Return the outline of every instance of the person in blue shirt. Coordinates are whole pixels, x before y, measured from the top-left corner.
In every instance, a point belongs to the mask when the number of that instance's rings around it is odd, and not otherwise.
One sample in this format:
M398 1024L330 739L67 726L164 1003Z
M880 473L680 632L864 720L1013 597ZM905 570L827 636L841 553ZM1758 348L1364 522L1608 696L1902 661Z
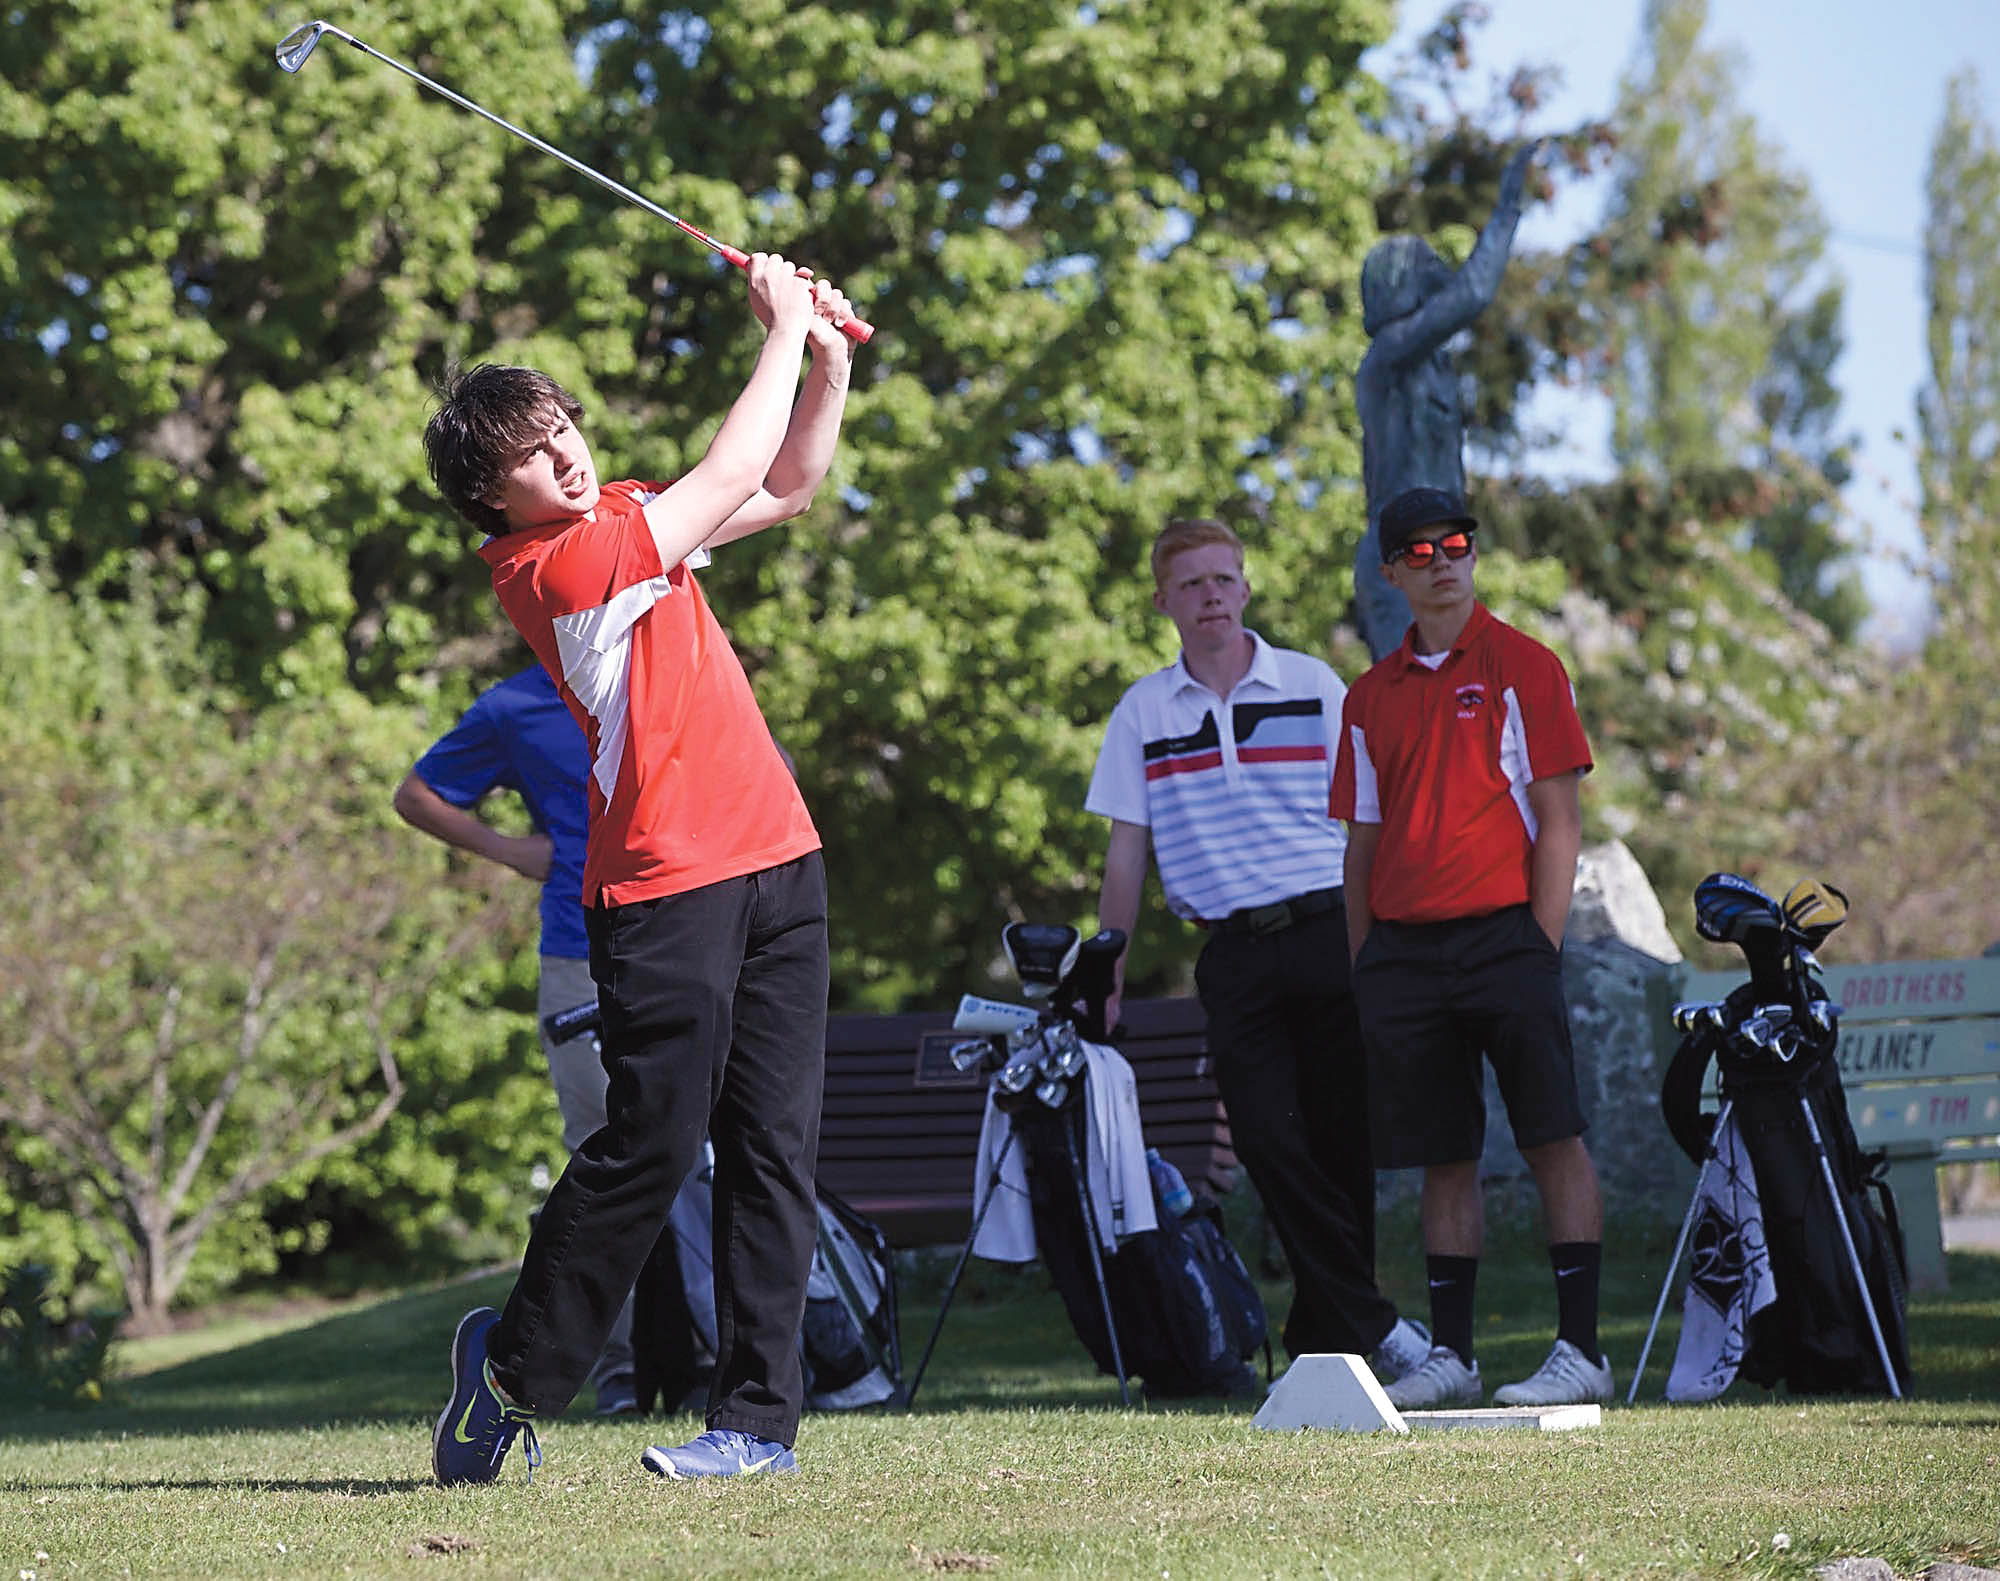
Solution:
M598 997L591 977L581 893L588 819L586 739L542 665L535 664L483 692L454 726L423 755L395 792L394 808L410 825L450 845L501 864L541 884L537 1024L563 1123L562 1144L570 1153L605 1122L607 1078L592 1037L576 1037L556 1045L547 1034L547 1017ZM600 1415L623 1414L637 1410L632 1300L628 1297L590 1375ZM526 804L534 829L526 835L506 835L475 815L474 806L494 790L513 790Z

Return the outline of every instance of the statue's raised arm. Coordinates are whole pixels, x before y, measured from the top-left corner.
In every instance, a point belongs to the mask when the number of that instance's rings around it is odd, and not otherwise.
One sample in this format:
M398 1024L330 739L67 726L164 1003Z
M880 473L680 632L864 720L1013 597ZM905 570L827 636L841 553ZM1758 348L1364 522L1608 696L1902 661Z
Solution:
M1518 224L1527 172L1542 145L1537 139L1517 151L1502 174L1497 205L1463 266L1453 271L1420 236L1397 235L1377 243L1364 262L1361 278L1363 324L1372 342L1356 373L1357 404L1363 430L1363 480L1369 522L1355 562L1356 605L1371 653L1378 659L1399 645L1411 617L1406 601L1380 574L1378 519L1383 504L1405 490L1424 485L1464 496L1464 423L1458 375L1449 352L1450 339L1477 318L1496 295Z

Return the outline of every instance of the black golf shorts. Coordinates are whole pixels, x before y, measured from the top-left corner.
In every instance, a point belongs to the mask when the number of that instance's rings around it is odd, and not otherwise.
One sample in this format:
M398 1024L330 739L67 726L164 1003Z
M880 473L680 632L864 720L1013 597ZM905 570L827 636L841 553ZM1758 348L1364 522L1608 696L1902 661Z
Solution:
M1378 1168L1403 1168L1475 1160L1482 1154L1485 1132L1482 1055L1492 1063L1517 1146L1525 1150L1583 1133L1559 952L1525 904L1482 916L1429 923L1374 922L1354 966L1353 983L1368 1060L1372 1136Z

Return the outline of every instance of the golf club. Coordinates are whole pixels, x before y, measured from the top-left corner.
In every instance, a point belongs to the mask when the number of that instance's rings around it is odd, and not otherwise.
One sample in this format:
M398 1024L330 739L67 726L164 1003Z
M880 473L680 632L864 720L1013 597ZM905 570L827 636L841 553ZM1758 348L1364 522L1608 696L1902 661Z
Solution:
M371 46L349 33L320 19L295 28L275 48L276 63L287 73L297 74L311 55L322 36L333 35L368 56L391 67L443 97L507 131L640 208L664 220L713 250L738 269L748 268L748 254L722 242L627 187ZM841 328L856 343L866 343L873 335L873 325L851 316Z

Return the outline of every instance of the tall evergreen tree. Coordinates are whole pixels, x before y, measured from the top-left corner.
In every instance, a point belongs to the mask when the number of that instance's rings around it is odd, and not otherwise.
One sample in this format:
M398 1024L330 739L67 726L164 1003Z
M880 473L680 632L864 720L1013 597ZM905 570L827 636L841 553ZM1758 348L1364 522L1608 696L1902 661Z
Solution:
M2000 153L1992 128L1981 116L1979 79L1969 68L1951 79L1928 170L1924 265L1928 310L1927 342L1931 373L1918 402L1923 529L1926 548L1942 580L1936 594L1940 636L1955 644L1993 632L1995 620L1993 555L2000 531Z
M1866 610L1838 530L1838 490L1851 474L1850 439L1838 430L1838 395L1829 374L1840 353L1841 286L1825 265L1826 224L1806 182L1786 164L1738 101L1734 58L1704 43L1708 0L1647 0L1633 64L1621 82L1617 112L1619 151L1607 219L1588 250L1604 332L1604 375L1613 406L1612 446L1620 466L1657 477L1721 466L1749 467L1764 483L1751 523L1751 540L1777 567L1779 585L1792 602L1847 637Z
M1919 569L1929 586L1933 622L1922 652L1866 675L1844 697L1826 729L1767 759L1762 774L1775 789L1772 845L1797 864L1843 885L1855 896L1850 953L1865 958L1953 957L1978 953L2000 941L2000 807L1991 789L2000 779L2000 708L1992 678L2000 669L2000 148L1981 109L1977 78L1968 70L1951 80L1929 158L1924 246L1929 375L1919 395Z

